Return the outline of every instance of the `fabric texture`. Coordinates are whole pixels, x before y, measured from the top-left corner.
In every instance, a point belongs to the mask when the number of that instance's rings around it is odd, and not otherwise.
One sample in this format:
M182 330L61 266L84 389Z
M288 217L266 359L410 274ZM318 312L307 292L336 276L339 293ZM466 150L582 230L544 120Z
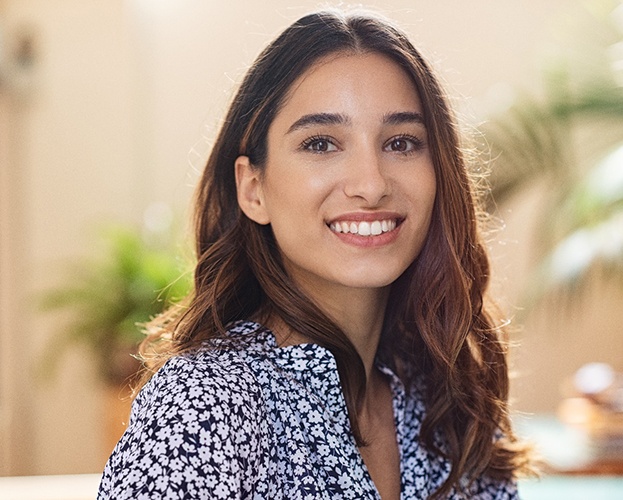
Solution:
M328 350L313 344L278 347L272 332L253 322L238 322L229 329L229 337L199 351L171 358L143 388L134 403L128 428L113 452L105 468L97 499L278 499L289 500L380 499L353 438L334 357ZM401 462L401 499L425 499L444 482L450 471L450 462L424 448L418 441L420 427L425 411L421 387L411 387L407 393L399 378L385 366L377 365L389 377L393 398L393 409ZM517 499L516 485L512 482L501 482L482 477L472 484L466 496L454 491L447 498L494 499Z

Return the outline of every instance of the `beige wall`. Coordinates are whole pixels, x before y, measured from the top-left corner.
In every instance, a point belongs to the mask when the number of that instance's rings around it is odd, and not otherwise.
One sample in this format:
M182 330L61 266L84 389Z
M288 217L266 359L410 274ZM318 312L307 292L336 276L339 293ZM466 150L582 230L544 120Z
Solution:
M36 58L31 85L20 98L6 85L0 87L1 236L0 283L0 474L43 474L99 471L106 455L101 434L103 406L102 391L90 369L88 356L78 351L65 358L59 374L46 384L35 377L35 366L55 330L55 317L43 317L33 308L35 293L54 285L62 275L59 263L90 252L88 227L105 217L136 221L150 201L164 201L183 211L206 149L235 83L262 46L280 29L318 3L302 0L293 9L286 0L266 2L165 0L5 0L0 3L1 22L9 39L25 27L35 36ZM459 105L468 119L482 116L493 90L509 85L534 86L539 65L554 42L564 19L579 9L579 1L557 0L523 2L392 0L385 12L400 23L435 62L456 95L472 96ZM545 338L537 325L524 335L529 349L516 360L525 376L515 390L521 409L552 410L557 396L557 382L585 360L606 357L619 363L623 336L612 321L586 335L583 325L594 325L600 316L574 323L573 333ZM526 201L506 213L509 228L498 237L507 244L496 251L498 267L509 278L502 286L512 291L521 280L529 257L520 239L526 239L523 210L532 205Z
M30 75L27 71L8 74L2 89L2 205L2 272L0 276L2 303L2 348L1 423L2 474L16 474L94 471L101 467L100 418L102 407L87 358L76 353L62 359L59 373L53 381L43 381L36 371L43 352L55 331L54 318L39 314L35 304L41 290L49 288L63 276L61 268L70 258L88 253L88 226L104 217L134 218L141 204L142 191L137 186L135 143L137 112L132 93L136 87L124 2L107 0L19 1L4 2L2 17L8 44L29 32L34 37L35 65Z

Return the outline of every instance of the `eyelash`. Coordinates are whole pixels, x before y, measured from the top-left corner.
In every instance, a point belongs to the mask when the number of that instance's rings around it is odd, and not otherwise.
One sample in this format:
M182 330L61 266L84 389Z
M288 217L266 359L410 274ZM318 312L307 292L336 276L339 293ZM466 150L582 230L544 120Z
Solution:
M413 144L413 150L409 151L392 151L406 155L412 154L419 151L424 148L425 144L423 140L415 136L408 134L401 134L393 137L388 140L385 144L384 149L389 146L396 141L400 140L409 141Z
M391 138L384 144L383 149L389 146L396 141L401 140L412 142L413 149L409 151L391 151L405 155L412 154L424 148L425 144L423 140L415 136L408 134L400 134ZM328 136L319 135L315 135L306 139L301 143L300 148L302 150L311 152L315 154L321 154L329 152L327 151L320 151L311 149L312 146L321 142L325 142L331 145L336 146L334 139Z
M320 142L325 142L330 144L335 145L334 140L328 136L316 135L308 138L304 140L301 144L300 149L304 150L309 151L315 154L321 154L326 152L324 151L319 151L311 149L311 146Z

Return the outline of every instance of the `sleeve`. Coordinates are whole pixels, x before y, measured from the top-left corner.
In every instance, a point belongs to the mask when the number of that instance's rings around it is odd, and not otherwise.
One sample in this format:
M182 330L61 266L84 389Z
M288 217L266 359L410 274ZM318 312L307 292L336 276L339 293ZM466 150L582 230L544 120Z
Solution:
M113 452L105 468L98 495L98 500L149 499L212 499L239 498L249 496L256 478L262 471L262 449L267 446L261 391L247 366L234 360L217 363L181 357L169 361L143 389L134 402L129 426Z

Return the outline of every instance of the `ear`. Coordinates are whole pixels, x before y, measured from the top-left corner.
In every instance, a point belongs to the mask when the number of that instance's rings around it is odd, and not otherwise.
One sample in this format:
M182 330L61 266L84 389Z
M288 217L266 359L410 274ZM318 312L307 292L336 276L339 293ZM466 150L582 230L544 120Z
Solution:
M241 156L236 159L235 166L235 173L237 192L237 198L239 206L246 216L257 223L264 225L270 223L270 219L268 215L262 189L261 174L260 170L254 167L247 156Z

